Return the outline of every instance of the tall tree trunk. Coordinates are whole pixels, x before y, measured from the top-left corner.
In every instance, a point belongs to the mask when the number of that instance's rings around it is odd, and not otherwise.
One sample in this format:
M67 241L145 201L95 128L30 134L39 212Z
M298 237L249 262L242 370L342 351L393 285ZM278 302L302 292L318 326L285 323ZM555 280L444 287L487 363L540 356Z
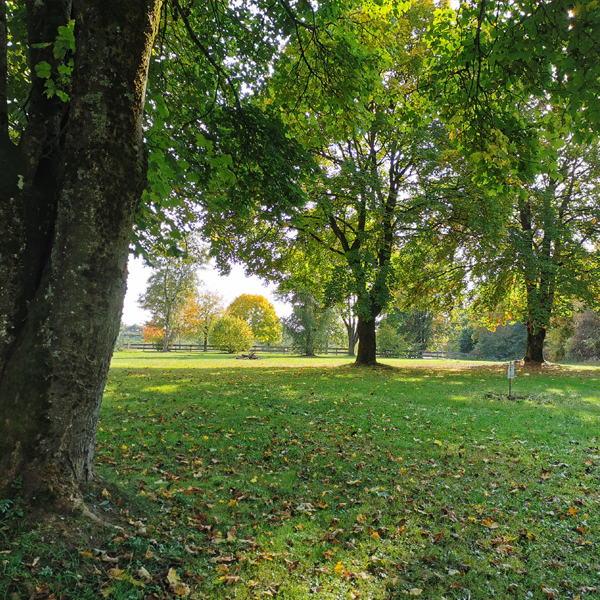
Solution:
M0 249L0 316L0 498L15 478L22 477L22 497L37 504L50 505L56 500L79 496L79 486L92 477L98 415L113 348L118 333L126 282L126 265L133 220L146 180L146 164L143 143L142 118L149 57L159 18L159 0L60 0L41 2L27 2L29 45L55 39L58 26L75 17L76 53L69 104L43 96L43 83L34 74L28 122L17 149L0 131L0 164L2 168L0 219L6 230ZM51 48L31 49L32 66L44 59L56 67Z
M544 364L543 348L547 330L543 327L535 329L531 324L527 324L527 331L526 350L524 358L524 362L530 364Z
M163 346L162 351L167 353L169 350L169 346L171 334L170 311L168 311L165 320L165 334L163 342Z
M348 344L348 356L355 356L355 350L358 339L357 331L353 328L347 328Z
M376 320L372 317L367 320L363 317L359 317L357 326L358 340L358 349L356 357L355 365L362 366L374 365L377 363L376 358Z

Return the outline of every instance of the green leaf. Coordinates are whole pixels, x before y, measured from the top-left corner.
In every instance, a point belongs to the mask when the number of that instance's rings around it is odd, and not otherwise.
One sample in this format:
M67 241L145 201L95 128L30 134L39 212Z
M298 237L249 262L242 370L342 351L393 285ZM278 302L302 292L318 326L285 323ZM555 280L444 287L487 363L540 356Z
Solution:
M51 76L51 72L52 68L50 64L46 61L42 61L34 66L37 76L41 79L49 79Z

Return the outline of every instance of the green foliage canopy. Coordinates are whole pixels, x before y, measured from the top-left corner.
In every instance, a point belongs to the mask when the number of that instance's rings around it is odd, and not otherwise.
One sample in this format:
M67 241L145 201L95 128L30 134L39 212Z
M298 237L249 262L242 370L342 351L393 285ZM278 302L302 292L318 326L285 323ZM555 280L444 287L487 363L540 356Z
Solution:
M234 316L226 315L217 320L211 330L209 337L211 344L221 350L228 353L234 353L248 350L252 346L254 339L254 334L249 324L245 321Z

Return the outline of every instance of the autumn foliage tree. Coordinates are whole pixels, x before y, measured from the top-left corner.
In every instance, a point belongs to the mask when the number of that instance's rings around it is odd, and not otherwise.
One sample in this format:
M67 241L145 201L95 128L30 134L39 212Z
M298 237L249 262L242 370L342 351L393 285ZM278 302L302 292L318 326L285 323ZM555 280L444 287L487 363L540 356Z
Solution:
M193 295L188 297L182 308L182 335L189 339L197 339L203 342L205 352L206 351L210 334L214 326L223 313L222 297L218 294L209 290L201 290Z
M229 306L226 311L227 315L240 319L248 323L252 330L255 339L263 343L271 344L276 343L281 340L282 328L274 307L264 296L244 294L237 297Z

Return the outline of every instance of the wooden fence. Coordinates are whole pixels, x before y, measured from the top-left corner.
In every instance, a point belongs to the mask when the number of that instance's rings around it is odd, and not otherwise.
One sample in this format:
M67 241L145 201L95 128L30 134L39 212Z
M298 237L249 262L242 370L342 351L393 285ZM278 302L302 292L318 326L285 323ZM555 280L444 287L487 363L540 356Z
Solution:
M461 355L447 354L442 351L428 351L407 350L392 353L378 350L377 355L381 357L394 358L423 359L465 358L469 355ZM218 349L211 345L206 346L197 344L178 344L169 345L169 351L176 352L219 352ZM264 345L254 345L249 352L260 353L271 353L298 354L291 346ZM163 347L158 347L151 343L130 343L123 346L124 350L161 351ZM348 356L348 347L330 347L326 349L319 350L318 354L323 355Z

